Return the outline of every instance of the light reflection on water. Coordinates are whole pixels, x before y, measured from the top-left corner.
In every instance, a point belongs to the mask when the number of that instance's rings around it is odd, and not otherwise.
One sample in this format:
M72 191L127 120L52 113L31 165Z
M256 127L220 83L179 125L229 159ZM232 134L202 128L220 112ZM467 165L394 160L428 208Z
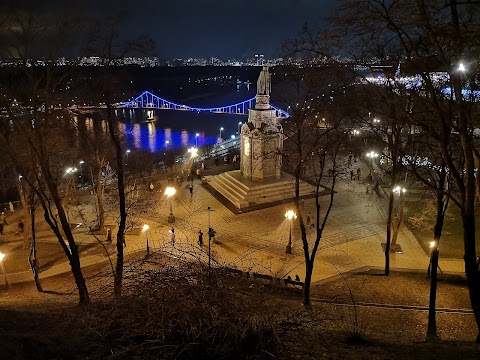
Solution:
M152 121L146 121L146 110L138 110L135 114L131 110L127 110L127 116L122 116L123 109L117 115L122 128L120 132L124 135L128 146L133 149L138 149L147 150L151 152L159 152L168 149L185 149L192 146L210 146L218 143L219 129L223 126L222 137L227 140L231 135L235 135L238 129L238 122L247 120L247 116L185 112L168 111L162 110L155 111L154 118ZM199 136L195 136L198 132Z

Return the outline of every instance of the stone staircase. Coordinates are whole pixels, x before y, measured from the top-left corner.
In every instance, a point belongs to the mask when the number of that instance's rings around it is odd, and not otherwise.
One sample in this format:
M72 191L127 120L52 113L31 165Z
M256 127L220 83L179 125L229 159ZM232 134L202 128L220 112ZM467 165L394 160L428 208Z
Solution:
M277 180L271 180L263 182L253 182L243 178L240 174L240 170L226 172L210 177L206 179L209 185L223 196L239 209L242 209L257 205L291 199L294 197L294 187L295 185L293 177L284 173L281 179ZM306 182L300 181L300 196L305 196L314 194L315 188Z

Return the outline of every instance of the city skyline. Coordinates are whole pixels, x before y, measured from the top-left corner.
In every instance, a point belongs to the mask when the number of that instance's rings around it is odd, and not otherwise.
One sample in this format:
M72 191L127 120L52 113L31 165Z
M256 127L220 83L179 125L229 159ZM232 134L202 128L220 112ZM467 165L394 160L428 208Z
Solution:
M67 8L71 12L86 12L92 16L103 16L121 13L124 25L120 31L120 36L125 39L134 37L138 34L147 34L155 41L154 55L160 58L209 58L213 56L221 58L243 58L258 54L263 54L268 57L278 56L281 43L294 36L305 22L313 22L321 20L330 14L334 4L333 0L322 1L306 0L257 1L253 0L231 0L227 1L213 0L203 3L193 0L172 1L161 4L151 0L140 0L133 4L125 0L113 1L102 1L86 0L80 5L62 0L45 0L40 3L30 0L25 0L15 4L37 14L47 14Z

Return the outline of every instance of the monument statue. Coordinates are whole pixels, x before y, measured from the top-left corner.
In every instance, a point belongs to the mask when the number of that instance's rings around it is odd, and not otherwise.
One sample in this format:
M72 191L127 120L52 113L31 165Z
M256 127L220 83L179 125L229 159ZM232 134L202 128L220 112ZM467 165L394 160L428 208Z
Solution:
M270 95L271 89L271 81L269 72L267 66L264 66L261 72L257 81L257 95Z

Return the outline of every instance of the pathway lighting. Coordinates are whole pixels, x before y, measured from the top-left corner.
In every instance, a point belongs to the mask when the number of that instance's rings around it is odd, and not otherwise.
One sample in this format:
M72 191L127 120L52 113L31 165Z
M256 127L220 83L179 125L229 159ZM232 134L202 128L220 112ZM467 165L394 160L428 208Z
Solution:
M0 253L0 267L4 276L4 280L5 284L7 287L9 286L7 278L7 276L4 265L5 254L1 252Z
M292 224L293 222L297 217L296 213L292 210L288 210L285 214L285 218L290 221L289 240L289 241L286 247L286 253L291 254L292 254L292 246L293 248L292 239Z
M150 252L149 249L149 241L148 234L149 226L148 224L144 224L142 228L142 232L144 232L146 237L146 255L148 256Z
M166 196L170 199L170 213L168 217L168 223L174 223L175 221L175 216L173 215L172 202L173 202L172 197L176 194L176 190L174 187L168 186L167 188L166 186L165 192Z

